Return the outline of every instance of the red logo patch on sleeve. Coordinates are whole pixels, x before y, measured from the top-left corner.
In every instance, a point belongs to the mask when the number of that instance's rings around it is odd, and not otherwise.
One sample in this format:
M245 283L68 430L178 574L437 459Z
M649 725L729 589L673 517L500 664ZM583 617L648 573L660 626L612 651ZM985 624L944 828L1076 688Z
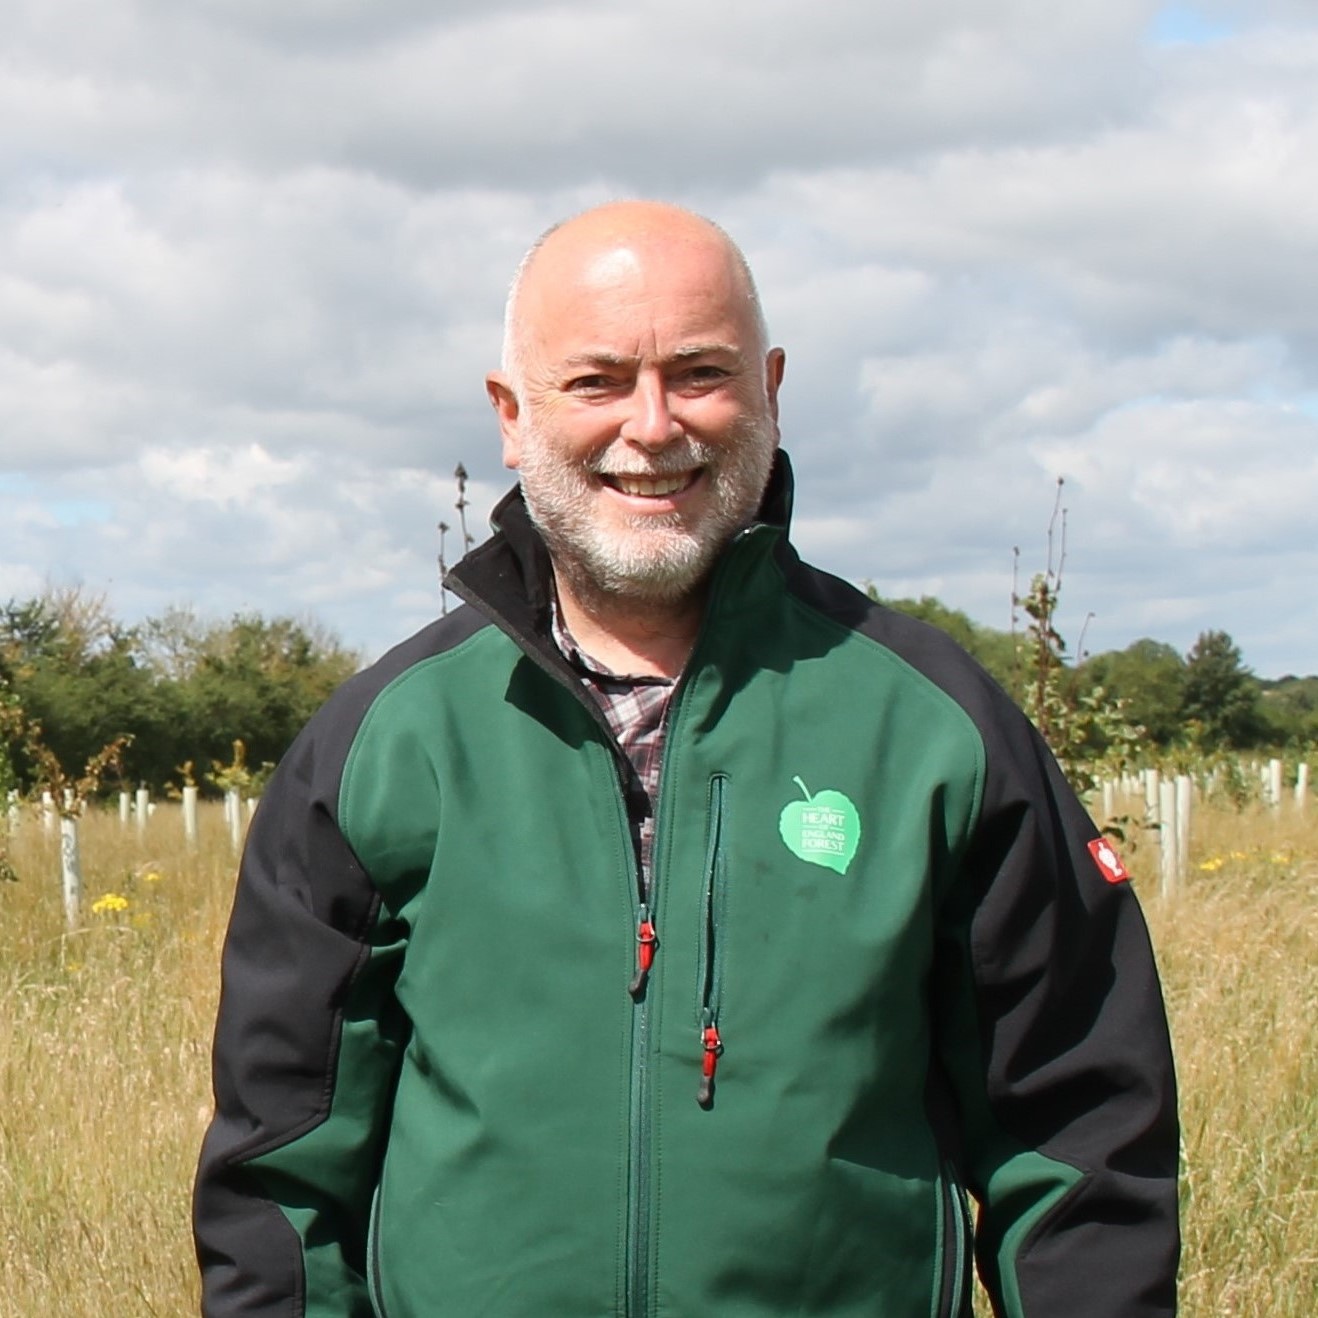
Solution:
M1119 855L1105 838L1100 837L1088 842L1088 849L1104 878L1108 882L1113 884L1129 880L1130 875Z

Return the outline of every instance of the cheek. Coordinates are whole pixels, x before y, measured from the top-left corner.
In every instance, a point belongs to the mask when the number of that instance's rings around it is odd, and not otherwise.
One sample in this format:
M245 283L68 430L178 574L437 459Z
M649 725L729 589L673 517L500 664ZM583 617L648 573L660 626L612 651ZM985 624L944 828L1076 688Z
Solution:
M565 461L580 461L605 448L617 438L618 424L606 408L584 408L569 401L557 406L547 406L536 414L532 428L536 441ZM529 435L523 442L530 443Z
M716 393L691 401L678 415L685 425L698 434L714 439L729 439L754 422L762 411L761 400L745 397L739 393Z

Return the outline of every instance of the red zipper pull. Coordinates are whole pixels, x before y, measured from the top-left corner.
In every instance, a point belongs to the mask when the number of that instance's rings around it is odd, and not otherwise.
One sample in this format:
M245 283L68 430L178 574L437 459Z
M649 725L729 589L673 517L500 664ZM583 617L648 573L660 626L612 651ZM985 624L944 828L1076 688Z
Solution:
M707 1011L702 1031L702 1044L703 1050L701 1079L697 1096L697 1100L700 1106L707 1109L712 1106L715 1074L719 1058L724 1050L717 1026Z
M647 905L641 904L638 911L636 938L637 946L637 968L634 976L628 987L628 992L635 998L643 994L654 958L657 942L656 932Z

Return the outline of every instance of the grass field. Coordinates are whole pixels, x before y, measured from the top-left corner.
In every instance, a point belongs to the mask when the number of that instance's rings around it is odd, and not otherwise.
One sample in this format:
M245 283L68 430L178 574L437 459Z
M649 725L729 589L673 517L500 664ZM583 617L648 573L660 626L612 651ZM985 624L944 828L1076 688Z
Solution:
M198 1309L187 1214L190 1179L209 1104L207 1051L217 989L217 956L230 898L233 863L218 806L202 808L202 850L188 856L174 811L162 807L141 839L111 816L92 816L83 826L85 894L81 927L64 932L56 839L27 817L9 844L18 881L0 883L0 988L6 1011L0 1038L0 1318L175 1318ZM1311 1318L1318 1313L1318 805L1308 813L1198 812L1189 880L1177 897L1156 896L1156 847L1140 848L1133 864L1157 945L1177 1046L1184 1132L1182 1312L1195 1318Z

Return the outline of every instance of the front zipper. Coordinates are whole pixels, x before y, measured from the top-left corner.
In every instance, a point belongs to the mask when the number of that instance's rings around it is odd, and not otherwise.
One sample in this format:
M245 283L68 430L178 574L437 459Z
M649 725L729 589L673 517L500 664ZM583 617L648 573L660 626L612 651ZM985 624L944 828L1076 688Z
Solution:
M938 1310L940 1318L961 1318L970 1283L972 1230L967 1200L951 1161L944 1161L940 1176L940 1210L943 1217L941 1273L942 1298Z
M632 878L633 898L636 902L632 935L635 946L634 974L626 989L632 1000L632 1024L630 1058L628 1203L626 1221L626 1311L629 1318L644 1318L647 1310L646 1279L649 1244L650 1117L649 1110L650 997L649 979L658 949L658 936L638 855ZM625 780L620 793L620 822L631 846L631 831Z
M656 958L658 942L639 866L633 877L636 920L630 935L636 940L636 973L628 987L633 997L629 1115L631 1126L625 1259L627 1318L646 1318L648 1311L648 1267L650 1224L649 995L646 985ZM629 774L634 772L599 704L584 689L549 639L517 624L492 605L455 570L445 580L454 593L491 619L533 663L569 692L593 717L612 753L617 780L621 823L629 847L632 841L626 795ZM671 789L667 765L690 675L699 671L709 621L721 607L730 558L728 553L713 574L702 627L670 703L660 780L660 800L651 850L652 867L660 854L662 800ZM777 537L782 530L757 521L734 535L729 550L770 533ZM709 1043L717 1039L717 995L710 1005L712 1036L706 1036L702 1023L702 1056L710 1055ZM711 929L705 951L710 964L711 994L716 980ZM709 1065L711 1083L721 1044L718 1040ZM659 874L652 871L652 891L662 894ZM721 834L722 782L720 777L718 810Z
M726 774L713 775L710 783L703 902L703 923L698 981L698 1023L701 1054L701 1074L696 1097L699 1105L707 1110L713 1106L716 1070L724 1049L718 1023L722 990L723 941L721 928L726 897Z
M650 1216L649 1205L650 1186L649 1037L649 996L643 991L635 1001L631 1053L631 1126L632 1136L630 1190L631 1200L628 1227L627 1267L628 1273L628 1318L645 1318L647 1311L647 1285Z
M646 1318L648 1311L648 1263L650 1244L650 1163L651 1159L650 1100L650 1007L649 980L659 947L655 921L648 899L649 895L638 857L634 879L637 902L633 935L635 943L635 972L626 989L634 1002L630 1057L630 1156L626 1251L626 1311L629 1318ZM656 828L651 850L651 866L657 853L658 821L656 802ZM629 825L624 788L622 804L624 825ZM650 890L658 892L652 868Z
M636 972L629 987L634 1003L631 1057L631 1136L627 1248L627 1318L646 1318L650 1309L648 1281L651 1217L650 1205L651 1111L649 980L656 963L659 947L654 917L647 898L654 893L656 901L663 900L667 876L658 872L664 823L672 807L665 804L673 791L668 764L672 746L676 743L682 707L689 685L687 675L697 669L700 638L671 697L660 775L659 799L655 808L655 827L651 845L651 880L648 894L638 869L638 898L634 936L636 943ZM717 817L722 818L722 780L719 776Z

